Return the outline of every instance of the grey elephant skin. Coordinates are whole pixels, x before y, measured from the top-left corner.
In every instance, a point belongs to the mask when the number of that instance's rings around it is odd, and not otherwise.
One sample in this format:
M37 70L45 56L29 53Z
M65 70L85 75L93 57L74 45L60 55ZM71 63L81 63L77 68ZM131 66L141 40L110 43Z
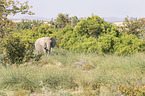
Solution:
M42 52L50 54L51 48L53 48L55 46L56 42L54 38L52 37L44 37L37 39L35 43L35 48L38 53L39 54L44 53Z

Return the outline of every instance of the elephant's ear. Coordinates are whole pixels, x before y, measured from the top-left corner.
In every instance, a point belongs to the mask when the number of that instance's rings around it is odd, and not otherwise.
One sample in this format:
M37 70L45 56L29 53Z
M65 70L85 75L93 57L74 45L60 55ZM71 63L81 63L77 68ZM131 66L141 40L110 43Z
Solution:
M51 43L51 47L53 48L55 46L56 42L54 38L52 37L50 37Z

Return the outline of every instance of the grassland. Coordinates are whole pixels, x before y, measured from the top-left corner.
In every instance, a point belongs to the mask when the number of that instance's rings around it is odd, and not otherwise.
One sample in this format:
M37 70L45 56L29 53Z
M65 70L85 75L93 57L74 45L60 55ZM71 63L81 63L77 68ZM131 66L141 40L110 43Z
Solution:
M143 53L138 53L134 55L127 56L105 55L104 56L95 54L96 53L85 54L66 52L68 51L54 49L51 55L46 56L46 55L42 56L42 60L38 61L31 60L31 62L24 63L17 67L15 66L10 66L4 67L1 63L0 70L0 95L24 96L27 94L27 95L38 94L49 96L98 96L96 95L105 96L124 96L128 95L133 96L141 96L145 95L145 54Z

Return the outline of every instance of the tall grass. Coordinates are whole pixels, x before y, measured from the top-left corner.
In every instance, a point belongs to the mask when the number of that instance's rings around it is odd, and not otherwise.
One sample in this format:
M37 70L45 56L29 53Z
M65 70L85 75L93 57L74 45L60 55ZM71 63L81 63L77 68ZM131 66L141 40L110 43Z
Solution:
M9 67L7 68L2 68L0 71L1 72L0 77L1 77L0 80L1 84L0 82L0 88L6 88L16 90L20 89L24 89L34 91L38 84L37 85L37 81L36 83L38 76L36 79L37 73L37 69L35 68L36 69L24 67Z
M58 52L54 51L57 53L54 53L48 56L43 56L42 60L38 62L29 62L29 64L25 64L28 66L22 66L16 67L12 66L7 68L3 67L0 68L0 86L1 90L7 88L5 89L14 90L23 90L21 89L29 90L32 92L41 92L43 87L44 88L50 92L50 91L55 90L71 90L70 94L87 95L93 95L106 94L103 92L107 92L107 94L114 95L138 95L143 96L144 93L145 95L145 77L144 79L145 73L145 54L141 53L135 54L136 55L124 56L108 55L100 56L94 53L86 54L79 54L67 52L58 51ZM78 62L82 64L81 66L77 66L75 62ZM38 65L42 65L43 66L38 66ZM89 67L92 66L94 67ZM44 84L39 84L42 83Z

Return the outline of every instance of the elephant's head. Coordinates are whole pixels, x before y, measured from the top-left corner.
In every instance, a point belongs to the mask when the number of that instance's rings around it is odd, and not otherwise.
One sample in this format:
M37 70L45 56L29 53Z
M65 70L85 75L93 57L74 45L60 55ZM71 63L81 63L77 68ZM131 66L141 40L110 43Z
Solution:
M50 37L51 42L50 40L51 44L50 42L52 49L56 44L56 42L54 38L52 37Z

